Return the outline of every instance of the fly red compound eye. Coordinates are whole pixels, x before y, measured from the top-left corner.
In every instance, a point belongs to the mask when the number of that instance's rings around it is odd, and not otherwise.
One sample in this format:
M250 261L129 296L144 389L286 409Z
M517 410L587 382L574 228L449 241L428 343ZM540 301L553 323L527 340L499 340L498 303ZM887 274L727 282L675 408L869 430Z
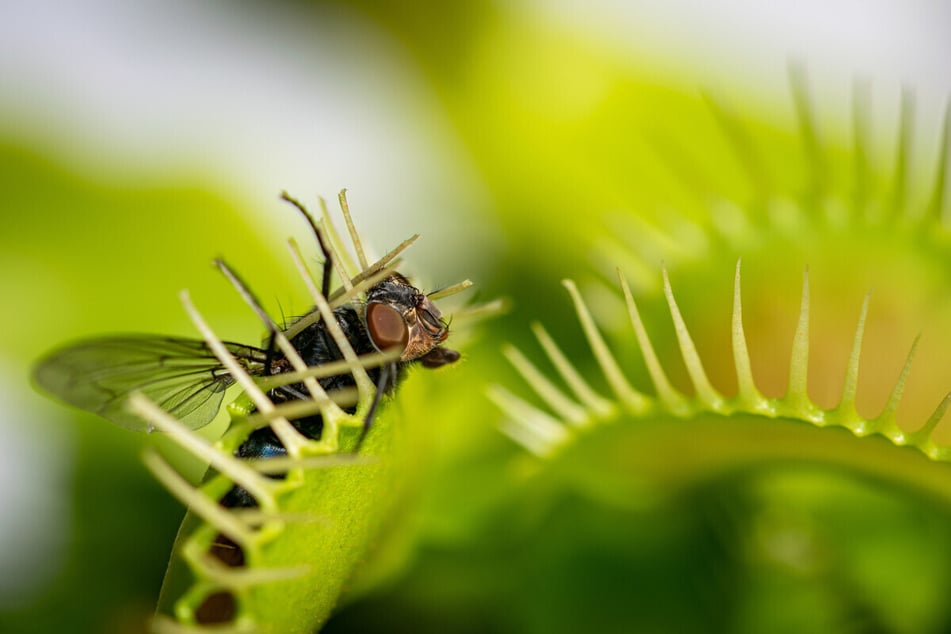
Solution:
M419 321L433 337L441 337L446 330L446 327L438 317L428 310L419 310L416 314L420 317Z
M368 332L371 340L376 348L381 351L393 348L405 349L409 336L407 325L401 313L396 309L386 304L380 303L369 303L366 309L366 317Z
M262 347L219 340L186 297L182 300L204 339L197 340L155 335L114 335L78 342L47 354L34 369L35 384L66 402L136 431L163 430L199 458L217 466L198 489L185 484L175 469L155 452L146 454L147 466L191 509L215 508L216 513L189 515L181 531L161 596L155 631L260 629L265 622L272 631L316 631L333 609L339 589L357 566L369 528L383 522L372 502L390 472L372 468L360 472L308 466L307 458L360 451L383 396L393 393L411 363L433 368L457 361L459 353L437 347L448 335L435 305L396 271L366 289L362 304L353 288L384 270L411 240L372 265L366 261L355 230L351 234L361 267L351 266L335 292L331 287L332 255L323 229L300 203L282 194L309 222L324 258L320 287L313 290L315 308L281 329L237 274L220 259L215 263L271 333ZM306 503L328 501L342 512L332 517L339 524L364 528L329 538L322 526L310 529L306 520L290 520L302 499ZM246 390L231 409L231 426L219 445L210 446L191 432L211 422L220 410L229 388L237 383ZM329 585L330 590L304 605L306 611L282 610L288 621L276 624L270 611L277 596L313 596L312 588ZM268 572L286 565L281 553L306 553L308 564L275 582ZM259 472L243 463L282 460L290 465ZM363 360L396 349L401 357L376 363ZM293 253L308 286L314 284L297 249ZM340 420L361 429L359 436L341 434ZM370 455L384 451L387 445L379 439L366 451ZM349 227L352 223L343 197L341 206ZM335 504L336 499L355 500L356 504Z

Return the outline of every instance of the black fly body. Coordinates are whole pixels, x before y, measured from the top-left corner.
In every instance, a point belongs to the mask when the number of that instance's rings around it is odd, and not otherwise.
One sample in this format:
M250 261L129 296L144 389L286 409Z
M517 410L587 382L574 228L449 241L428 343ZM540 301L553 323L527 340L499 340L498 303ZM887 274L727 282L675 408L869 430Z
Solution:
M101 416L121 426L139 431L148 430L147 423L127 411L124 404L130 394L138 390L193 430L208 424L221 408L225 392L235 381L204 341L148 335L118 335L83 341L52 352L38 363L33 374L38 386L69 404ZM366 416L357 450L370 427L380 398L394 390L411 364L434 369L458 361L459 353L441 346L449 334L448 326L435 304L399 273L393 272L366 290L364 303L339 306L331 314L357 356L381 352L399 353L398 358L379 367L369 367L366 371L378 390ZM240 279L222 261L217 263L273 330L265 348L229 342L223 344L249 375L273 378L293 370L286 356L274 347L278 330ZM316 310L281 331L308 367L322 366L344 359L324 320L316 316ZM286 455L286 450L269 426L254 430L234 454L242 458L267 458ZM310 223L324 257L320 291L325 299L331 299L332 255L323 231L301 204L285 194L281 197L295 206ZM276 404L311 398L302 382L272 387L267 395ZM305 437L319 441L324 424L320 414L293 419L291 424ZM356 383L350 371L317 379L327 393L354 387ZM257 506L253 496L236 486L220 500L225 507ZM344 410L354 413L354 405Z

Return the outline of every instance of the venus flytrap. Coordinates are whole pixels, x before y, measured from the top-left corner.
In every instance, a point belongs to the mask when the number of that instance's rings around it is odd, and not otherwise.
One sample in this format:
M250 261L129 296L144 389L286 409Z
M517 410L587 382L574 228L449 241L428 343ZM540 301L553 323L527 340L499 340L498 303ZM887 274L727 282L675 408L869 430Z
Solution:
M214 469L214 475L197 488L189 486L153 451L144 457L149 468L190 510L176 546L154 627L157 632L202 631L205 627L225 624L237 631L311 631L328 616L350 571L361 555L378 518L375 511L387 508L385 503L371 504L385 488L386 461L338 455L341 443L351 447L353 439L341 441L345 428L361 428L377 392L365 369L394 361L392 352L376 360L359 359L340 327L328 329L345 358L330 367L308 368L287 338L262 310L234 273L222 261L217 264L266 326L310 394L308 399L276 405L229 353L185 295L182 302L207 344L244 390L256 412L232 408L233 424L226 436L213 447L142 396L133 396L130 403L133 410ZM232 455L254 428L269 424L288 451L281 467L287 473L282 481L264 477L275 469L265 461L248 463ZM371 268L359 250L363 269L343 286L344 293L331 300L336 307L352 299L357 285L374 279L397 256L394 252ZM287 410L296 418L319 412L325 424L319 441L305 437L289 424ZM316 287L294 243L291 252L322 318L332 314L332 306ZM253 496L259 507L253 510L224 508L217 502L235 483ZM315 379L348 373L356 378L356 393L327 393ZM227 562L212 553L222 534L240 550L240 563ZM378 450L389 427L384 421L366 445L369 455ZM337 397L348 407L355 398L356 410L349 414L334 401ZM330 256L336 266L340 260L334 251ZM332 315L327 323L338 326Z
M554 371L538 368L519 348L505 347L504 354L538 399L531 405L510 386L493 386L488 394L503 412L502 430L535 455L546 458L545 473L570 473L590 491L597 489L611 500L692 486L735 472L792 463L818 463L901 484L951 503L951 447L939 440L939 424L951 401L951 393L913 425L900 425L895 417L905 395L920 336L909 336L905 361L894 365L895 379L875 414L863 416L857 403L862 368L886 372L878 360L862 362L867 322L875 317L873 298L887 301L892 312L904 307L902 297L869 292L855 309L856 320L839 396L834 406L820 405L810 397L809 387L832 380L829 365L810 366L810 352L826 353L809 332L812 308L809 270L803 276L798 315L789 351L787 388L781 397L765 397L758 387L746 331L739 254L774 254L767 266L777 270L789 260L843 261L837 272L845 283L880 248L883 260L930 269L940 277L950 264L946 249L950 235L944 218L951 108L945 112L934 171L920 205L914 204L909 175L910 99L904 95L894 171L890 186L874 178L868 154L868 106L858 90L855 100L854 164L845 187L835 178L831 159L820 138L802 72L793 69L793 101L798 118L804 170L801 185L785 192L762 160L755 135L709 97L707 102L751 185L747 205L716 201L710 179L696 178L710 202L706 214L672 215L662 225L659 217L631 219L629 227L646 223L667 237L648 245L635 241L625 247L616 235L596 242L620 263L616 270L629 329L613 327L607 341L597 322L619 323L592 309L573 280L563 281L600 377L585 376L588 358L567 359L540 325L532 328ZM736 264L729 330L704 328L707 339L729 342L732 364L700 354L679 306L667 267L659 267L660 285L647 277L651 259L663 254L677 261L676 280L691 282L691 294L710 300L711 276L724 270L716 264L732 255ZM649 333L658 326L643 319L638 303L654 300L648 289L660 287L673 326L674 342L690 386L684 391L674 386L656 349L661 340ZM639 349L650 388L633 381L612 352ZM696 251L677 248L673 232L686 224L706 232ZM723 394L710 382L708 365L735 375L736 393ZM760 306L785 290L772 280L752 295ZM908 279L898 290L913 293L917 279ZM854 265L844 253L865 250ZM639 291L632 291L626 271L637 277ZM707 315L685 314L701 326ZM921 284L922 292L934 292L942 286ZM592 379L605 386L597 391L589 387ZM942 296L929 301L942 307Z
M393 391L412 364L435 368L456 362L460 354L440 346L450 334L436 304L395 271L399 254L415 241L415 236L373 264L368 261L342 193L340 199L357 262L347 255L326 211L319 223L296 201L284 194L283 198L299 209L309 222L324 254L322 276L316 281L295 242L290 240L290 253L315 306L311 313L285 330L274 322L236 272L219 259L215 264L262 323L270 337L265 349L222 341L184 291L180 300L202 339L195 341L168 337L112 336L78 343L56 350L39 363L35 372L39 385L71 404L102 415L131 429L163 432L179 449L211 469L203 482L194 487L154 449L147 450L143 461L156 478L189 509L176 541L153 626L155 632L311 632L319 628L337 604L344 587L392 508L400 502L395 470L401 441L392 432L392 417L378 415L383 396ZM243 394L228 406L232 425L218 441L212 442L194 432L213 417L226 389L235 384ZM440 291L443 298L472 285L468 280ZM331 273L341 276L340 288L331 292Z
M750 367L742 321L741 276L739 263L735 275L735 296L731 338L735 356L735 368L739 390L733 398L723 397L710 383L679 310L665 270L665 292L683 359L695 391L689 398L672 387L656 355L626 281L619 276L634 331L633 336L643 354L656 395L648 397L631 386L594 323L586 303L571 281L565 282L597 364L614 394L610 397L593 392L564 357L549 352L555 348L545 339L545 348L560 374L579 379L587 398L573 400L514 348L506 348L506 355L523 378L548 407L548 411L535 407L496 386L489 394L509 414L502 429L534 453L550 457L570 450L571 442L608 425L627 422L630 433L637 435L636 425L673 425L682 420L679 432L689 438L692 421L723 419L723 433L729 435L731 417L746 423L760 418L768 440L770 419L846 429L858 438L877 434L897 447L912 447L933 460L949 462L949 447L937 445L932 436L951 399L951 395L940 402L931 416L914 432L905 432L896 424L895 417L919 340L914 341L885 407L873 418L864 418L855 411L855 399L860 355L869 296L863 302L846 373L845 386L838 406L826 410L813 403L805 390L808 383L808 346L809 298L808 275L804 275L801 308L791 356L789 389L783 398L766 398L757 390ZM943 484L948 469L936 469L921 485L951 500L951 487ZM836 457L806 446L789 446L787 457L809 459L821 456L835 464ZM881 464L879 472L903 481L905 474L889 471L906 467L906 461ZM727 469L742 451L707 456ZM619 407L593 409L590 404L607 402L614 397ZM777 453L765 450L761 460L770 461ZM792 431L784 424L777 441ZM664 455L665 447L654 444L651 448ZM757 460L753 451L744 460ZM851 448L862 453L860 443ZM816 441L824 444L826 440L816 435ZM843 455L846 464L854 460Z
M254 408L232 408L232 427L215 448L198 440L190 431L138 395L131 403L138 415L152 419L197 458L208 461L215 473L197 489L188 488L154 453L147 456L147 465L191 510L195 518L187 518L176 548L182 562L170 569L155 627L158 632L196 631L226 625L240 631L306 632L319 628L339 599L341 590L397 496L392 494L393 463L390 425L387 418L363 440L380 398L379 387L366 370L394 366L403 350L358 356L333 309L352 300L361 289L392 277L396 253L369 264L341 194L341 203L360 268L341 252L340 239L325 213L318 229L311 216L307 216L326 250L323 286L326 290L331 268L344 275L341 290L333 294L319 288L293 240L290 252L326 329L343 359L309 368L286 334L269 318L240 279L222 261L217 264L267 328L292 367L293 378L301 379L309 395L283 403L274 403L254 379L233 358L185 296L186 309L210 348L242 387ZM269 425L286 449L286 457L248 462L232 456L246 444L254 428ZM213 502L238 485L256 500L255 508L224 508ZM319 439L306 436L290 424L317 411L323 424ZM327 392L316 377L352 376L354 387ZM428 299L417 298L426 314L418 317L420 325L430 328L439 316ZM433 367L454 361L455 355L444 352L427 362ZM441 292L442 297L469 287L468 280ZM292 382L280 375L264 379L270 386ZM182 589L179 571L186 567L192 580ZM358 439L347 429L362 429ZM372 338L374 325L367 319L367 326ZM263 476L281 474L281 481ZM415 237L399 247L405 249Z

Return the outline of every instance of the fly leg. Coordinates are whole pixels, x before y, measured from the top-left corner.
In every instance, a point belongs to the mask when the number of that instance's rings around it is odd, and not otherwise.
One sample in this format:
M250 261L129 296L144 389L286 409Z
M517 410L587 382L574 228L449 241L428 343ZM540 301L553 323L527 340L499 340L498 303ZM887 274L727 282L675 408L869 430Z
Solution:
M264 372L264 376L272 376L272 364L275 358L276 346L276 332L271 332L266 350L266 355Z
M372 425L373 419L380 403L385 389L391 379L391 372L395 377L396 369L396 365L391 363L381 366L374 397L364 421L360 436L354 448L353 452L358 453Z
M286 192L282 192L281 198L295 207L306 219L311 227L320 247L324 260L323 262L321 292L325 298L329 299L330 291L330 280L332 268L331 252L323 231L308 210L298 201L292 197Z

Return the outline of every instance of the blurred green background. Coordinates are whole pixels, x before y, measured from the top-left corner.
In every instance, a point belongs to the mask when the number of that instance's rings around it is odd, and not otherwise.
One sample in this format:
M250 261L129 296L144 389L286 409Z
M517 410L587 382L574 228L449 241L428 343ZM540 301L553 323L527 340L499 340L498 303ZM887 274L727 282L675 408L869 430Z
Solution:
M810 266L814 311L810 393L824 408L835 405L862 296L874 286L858 402L860 413L871 417L882 407L914 335L924 333L899 418L909 429L925 419L950 387L951 303L946 210L927 230L895 230L883 218L922 216L931 199L947 78L951 11L937 2L776 4L679 2L665 3L345 3L44 2L0 7L0 287L6 300L0 323L0 510L0 632L139 632L151 612L182 510L138 462L142 447L162 440L128 433L40 397L29 387L29 366L44 350L76 338L119 331L194 335L176 296L185 287L221 337L254 344L262 329L209 263L221 255L243 274L274 314L296 315L308 307L284 246L292 234L316 257L304 226L276 196L283 188L312 205L347 186L357 223L379 254L419 231L404 271L428 289L472 278L478 300L508 297L510 313L453 334L466 360L448 372L414 375L393 404L422 432L405 512L373 549L371 569L327 627L328 631L576 632L942 632L950 628L951 518L948 505L882 478L873 481L832 465L782 464L730 469L668 488L652 483L623 503L580 489L556 464L539 464L497 429L504 416L483 395L490 382L527 392L498 351L512 341L540 360L527 324L540 319L587 375L594 370L559 279L576 278L638 388L649 385L615 287L614 266L623 267L675 386L690 391L660 293L660 267L665 264L714 385L728 395L735 389L728 334L733 266L743 257L745 315L757 384L768 397L783 394L802 271ZM806 70L818 136L797 122L786 69L791 58ZM860 97L858 144L852 106L857 77ZM867 226L848 214L852 207L869 211ZM903 84L915 107L899 109Z

